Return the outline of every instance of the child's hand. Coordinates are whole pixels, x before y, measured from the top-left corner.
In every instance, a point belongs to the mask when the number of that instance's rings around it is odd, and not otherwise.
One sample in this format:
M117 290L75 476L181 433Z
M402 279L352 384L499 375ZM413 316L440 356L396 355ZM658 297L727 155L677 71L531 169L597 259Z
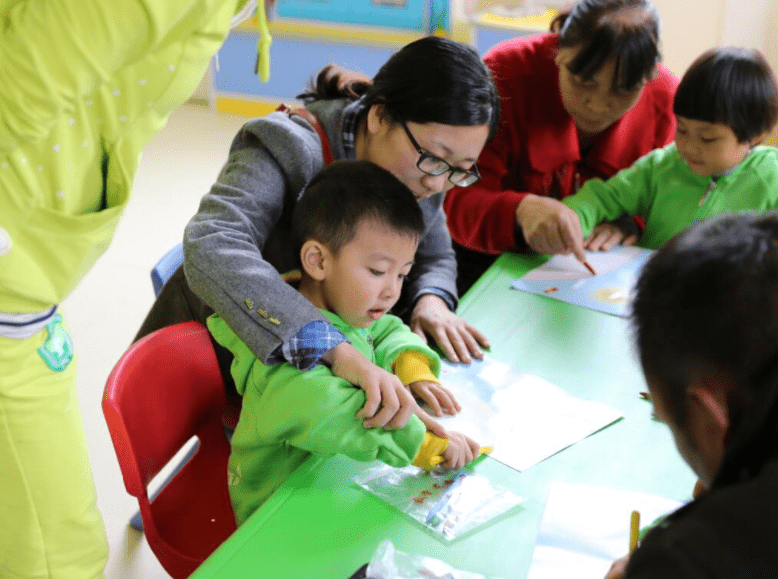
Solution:
M462 434L455 432L448 432L449 443L442 455L443 459L441 466L445 468L461 468L473 460L478 457L480 445L472 439Z
M640 237L640 230L634 220L629 216L624 216L612 222L604 222L597 225L593 230L590 236L584 239L584 248L590 251L607 251L618 244L625 246L635 245Z
M424 380L415 382L409 384L408 387L416 398L419 398L425 402L435 416L443 416L443 414L454 415L460 411L461 407L451 392L439 384Z

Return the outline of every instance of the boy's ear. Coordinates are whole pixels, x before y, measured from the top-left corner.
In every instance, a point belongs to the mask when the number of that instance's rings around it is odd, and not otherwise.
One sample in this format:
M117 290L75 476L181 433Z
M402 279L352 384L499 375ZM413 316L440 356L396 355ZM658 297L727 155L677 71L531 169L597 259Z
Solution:
M386 113L384 103L374 103L370 108L367 115L367 121L366 119L368 133L372 134L376 134L379 130L381 126L386 120Z
M317 281L322 281L326 274L327 261L329 258L329 253L326 247L316 240L310 239L303 243L300 254L303 271L309 276Z
M709 370L692 373L691 383L687 391L687 402L700 420L704 431L716 438L721 437L723 442L726 437L730 427L728 394L734 387L731 377L721 371Z
M749 147L752 148L764 142L770 134L772 130L767 130L749 140Z

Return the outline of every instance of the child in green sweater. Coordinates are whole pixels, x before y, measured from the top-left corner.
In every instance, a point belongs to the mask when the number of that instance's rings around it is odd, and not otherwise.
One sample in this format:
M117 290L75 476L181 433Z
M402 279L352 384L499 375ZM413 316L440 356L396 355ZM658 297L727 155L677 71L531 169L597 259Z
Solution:
M421 211L411 192L389 172L367 161L341 162L331 164L310 182L294 210L291 227L301 260L299 291L323 312L363 356L397 375L417 396L433 397L452 412L458 409L455 399L436 379L441 364L437 355L397 317L387 314L399 298L404 278L408 275L424 226ZM428 431L415 414L402 429L365 429L355 417L365 402L365 392L336 376L323 364L302 372L290 364L265 366L216 314L208 319L208 327L217 341L233 352L232 374L243 401L240 418L233 437L229 466L230 496L239 526L313 453L325 456L342 453L361 461L380 460L397 468L411 464L432 470L436 465L458 469L477 457L481 449L475 441L452 431L441 437Z
M680 82L674 102L677 125L675 142L661 149L654 150L606 181L595 179L586 182L578 193L565 199L544 218L547 235L544 245L532 248L543 253L572 253L581 261L585 260L583 240L599 222L613 220L624 214L645 216L646 224L638 245L654 249L661 247L685 226L716 215L747 210L768 210L778 208L778 149L758 145L774 127L778 119L778 91L774 75L764 57L758 51L736 48L718 48L707 51L692 64Z

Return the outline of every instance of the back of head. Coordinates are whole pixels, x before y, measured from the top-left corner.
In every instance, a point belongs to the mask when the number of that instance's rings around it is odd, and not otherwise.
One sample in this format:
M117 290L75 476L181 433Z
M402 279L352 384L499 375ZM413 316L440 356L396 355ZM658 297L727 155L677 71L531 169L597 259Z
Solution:
M725 373L738 387L728 393L733 423L755 395L778 388L775 376L778 372L778 212L729 215L703 222L681 232L649 260L639 277L632 309L632 319L637 346L644 372L661 386L668 411L678 425L684 425L686 418L686 392L692 373L710 370Z
M694 120L725 124L731 128L740 142L746 142L772 129L778 120L778 90L773 72L762 54L755 50L725 47L708 50L695 60L684 75L677 90L674 103L674 113Z
M393 122L408 121L424 124L431 123L459 126L490 125L489 140L497 133L500 117L500 99L490 73L473 47L442 37L429 36L410 43L399 50L382 66L372 80L363 75L341 69L332 65L322 70L308 92L297 96L309 102L322 99L364 97L366 105L383 104L385 112Z
M568 11L560 13L551 24L551 30L559 33L559 47L578 49L578 54L567 66L571 73L587 80L594 76L609 61L615 61L615 73L611 88L615 91L632 91L645 81L651 78L660 59L659 43L660 21L657 11L651 0L580 0Z
M310 181L296 205L292 217L292 238L297 255L306 240L315 239L336 253L355 236L359 224L366 220L382 225L402 235L419 238L424 234L423 216L419 205L410 190L388 171L368 161L336 161L326 167Z

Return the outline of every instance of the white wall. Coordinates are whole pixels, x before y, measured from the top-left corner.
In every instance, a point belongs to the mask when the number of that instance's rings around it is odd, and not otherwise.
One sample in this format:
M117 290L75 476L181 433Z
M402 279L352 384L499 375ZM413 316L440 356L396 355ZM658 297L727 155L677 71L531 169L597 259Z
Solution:
M662 18L663 26L662 51L665 65L680 77L696 57L709 48L720 45L729 45L755 48L763 53L774 70L778 73L778 0L654 0ZM778 145L778 127L768 141L771 145Z
M721 43L727 0L654 0L662 20L662 50L665 65L680 77L695 58L705 50Z

